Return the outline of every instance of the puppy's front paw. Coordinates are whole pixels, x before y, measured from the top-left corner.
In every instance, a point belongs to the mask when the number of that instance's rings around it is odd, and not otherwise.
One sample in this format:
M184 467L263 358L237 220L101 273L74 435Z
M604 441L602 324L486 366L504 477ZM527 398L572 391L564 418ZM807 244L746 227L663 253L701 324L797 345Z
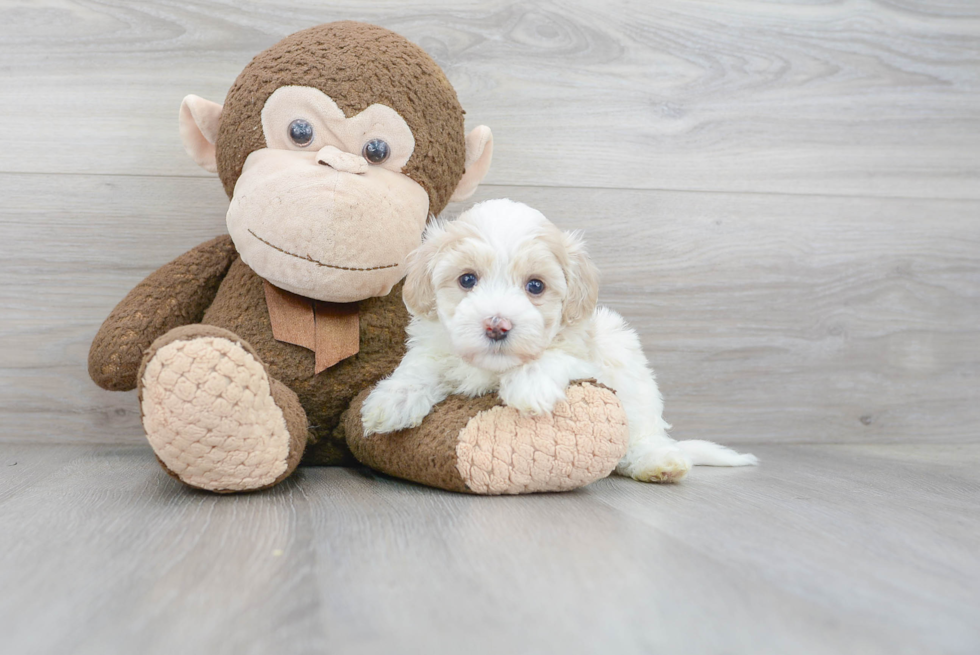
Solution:
M365 436L377 433L386 433L420 425L425 416L432 410L432 404L425 389L416 386L386 380L379 383L364 402L361 408L361 415Z
M499 393L500 398L506 405L514 408L521 412L534 415L552 413L557 402L566 400L565 389L559 386L550 379L542 377L531 380L527 379L513 382L509 384L502 384Z
M678 482L686 476L691 467L691 462L684 452L678 448L669 446L653 449L637 453L629 451L617 470L622 474L642 482L648 482L669 483Z

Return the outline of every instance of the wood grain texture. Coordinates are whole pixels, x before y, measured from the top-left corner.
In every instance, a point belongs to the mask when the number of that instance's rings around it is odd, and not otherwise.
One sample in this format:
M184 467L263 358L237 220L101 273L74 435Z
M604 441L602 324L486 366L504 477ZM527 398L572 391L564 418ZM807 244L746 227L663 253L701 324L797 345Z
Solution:
M980 495L978 446L762 446L760 468L732 470L697 468L681 486L656 486L613 477L574 493L484 499L441 492L349 469L305 469L275 490L227 498L188 490L162 473L147 447L8 445L0 446L0 478L0 628L5 652L18 653L391 653L753 653L973 654L980 648L980 568L975 551Z
M486 187L475 198L511 197L539 208L565 229L582 229L604 277L600 301L623 313L640 334L666 397L667 416L678 438L707 438L729 443L782 442L977 442L980 424L980 202L511 187ZM2 440L134 442L143 438L135 396L101 391L88 380L85 363L90 340L113 306L146 274L195 245L223 231L224 196L214 179L125 176L64 176L58 194L47 194L49 177L0 174L0 227L6 236L0 246L0 367Z
M117 0L95 3L54 0L32 3L7 1L0 4L1 115L5 125L0 172L200 175L175 138L177 108L188 92L220 101L245 62L284 35L313 24L340 19L364 20L393 28L424 47L447 71L473 124L486 123L496 134L495 161L489 182L501 184L959 198L980 198L980 8L969 0L947 1L779 3L748 0L724 3L702 0L535 2L430 0L408 3L379 0L342 4L305 1L237 3L210 1L133 2Z

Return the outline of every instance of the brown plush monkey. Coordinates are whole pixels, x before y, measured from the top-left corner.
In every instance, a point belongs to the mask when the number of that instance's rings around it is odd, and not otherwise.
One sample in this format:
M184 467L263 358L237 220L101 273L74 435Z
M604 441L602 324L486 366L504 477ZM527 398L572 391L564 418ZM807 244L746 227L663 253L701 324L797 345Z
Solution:
M227 218L229 234L196 247L148 276L109 315L92 344L88 366L94 382L109 390L138 389L146 435L164 469L188 485L219 492L256 490L278 484L300 464L346 464L356 459L384 472L442 488L477 493L515 493L575 488L609 473L626 449L625 417L613 392L589 382L575 384L553 416L523 417L494 398L448 398L418 428L364 439L357 409L371 386L394 369L403 355L407 312L400 297L405 257L418 245L427 219L441 212L448 201L469 198L489 168L492 146L490 130L482 125L466 135L457 96L439 66L418 47L382 27L341 21L297 32L259 55L240 74L222 106L190 95L180 108L180 130L186 149L200 166L218 173L231 200Z

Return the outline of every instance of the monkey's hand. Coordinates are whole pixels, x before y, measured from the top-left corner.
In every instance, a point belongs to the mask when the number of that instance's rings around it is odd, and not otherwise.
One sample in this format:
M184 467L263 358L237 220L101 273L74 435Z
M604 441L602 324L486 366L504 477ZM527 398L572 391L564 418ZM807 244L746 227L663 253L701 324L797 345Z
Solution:
M238 254L229 236L224 235L200 245L153 272L133 289L113 310L103 324L92 343L89 354L89 373L95 383L108 390L123 391L135 389L138 370L144 353L153 341L175 327L199 323L216 295L218 287Z
M390 378L380 382L371 392L361 407L361 415L365 436L378 433L386 433L420 425L425 417L439 399L434 398L426 387L413 382Z

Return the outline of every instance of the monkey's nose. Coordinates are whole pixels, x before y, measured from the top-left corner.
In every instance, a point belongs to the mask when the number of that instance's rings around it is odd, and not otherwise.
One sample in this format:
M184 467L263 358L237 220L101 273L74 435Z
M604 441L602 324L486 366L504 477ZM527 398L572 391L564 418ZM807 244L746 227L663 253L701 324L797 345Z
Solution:
M509 319L494 316L484 320L485 333L488 338L494 341L500 341L506 338L508 333L512 330L513 326Z
M355 174L363 174L367 172L369 164L363 157L351 153L345 152L333 146L328 145L319 150L317 154L317 163L321 165L328 166L337 170L337 171Z

